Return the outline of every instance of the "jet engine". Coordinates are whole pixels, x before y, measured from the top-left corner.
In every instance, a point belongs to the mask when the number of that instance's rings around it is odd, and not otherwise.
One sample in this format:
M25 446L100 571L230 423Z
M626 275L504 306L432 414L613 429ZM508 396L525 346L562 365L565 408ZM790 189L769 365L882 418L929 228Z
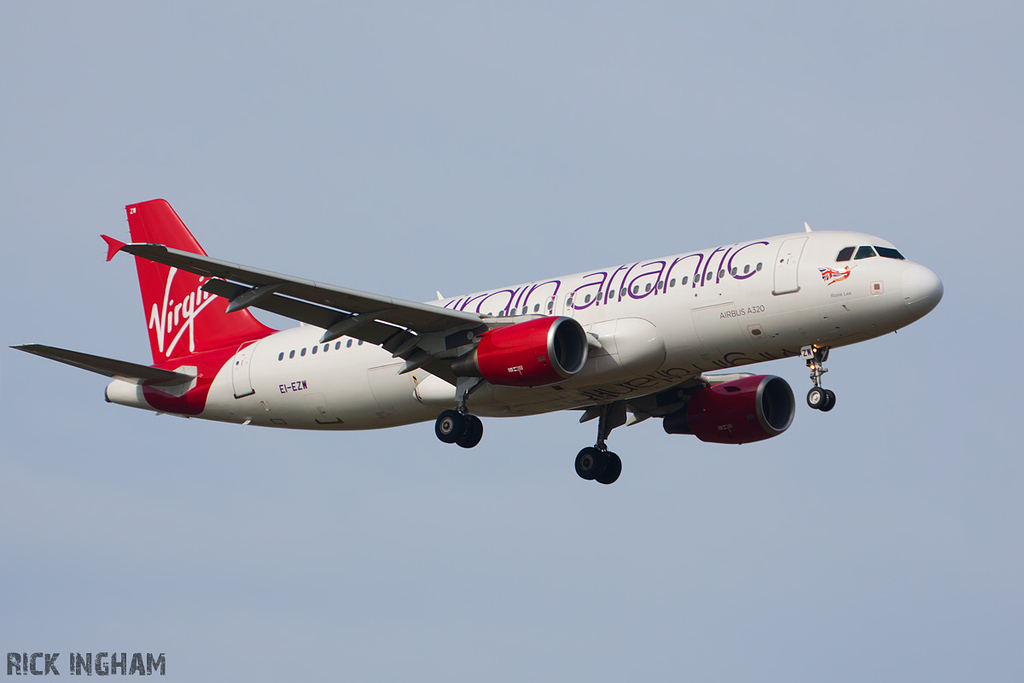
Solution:
M566 317L545 317L504 327L492 329L483 334L476 348L453 362L452 369L457 375L483 378L497 386L531 387L551 385L573 376L583 368L588 358L588 343L586 333L576 320Z
M792 390L785 380L776 376L763 375L746 377L717 385L704 387L692 396L685 408L665 417L663 423L665 431L670 434L692 434L704 442L738 444L753 442L777 436L790 427L795 414L795 402Z

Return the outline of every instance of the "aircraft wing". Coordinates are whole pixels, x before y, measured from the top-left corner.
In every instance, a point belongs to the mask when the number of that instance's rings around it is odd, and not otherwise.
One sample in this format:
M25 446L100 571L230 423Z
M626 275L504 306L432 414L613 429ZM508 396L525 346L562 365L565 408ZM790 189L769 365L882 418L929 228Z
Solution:
M244 266L156 244L137 243L127 244L117 243L117 250L212 279L203 286L204 291L229 299L228 311L254 307L325 329L322 341L326 342L345 335L378 345L407 361L402 373L420 367L454 384L455 377L450 368L451 353L444 353L470 342L474 331L484 325L481 315L358 291Z
M142 365L39 344L23 344L12 346L11 348L61 362L76 367L117 379L139 384L166 384L190 382L194 379L191 375L169 371Z

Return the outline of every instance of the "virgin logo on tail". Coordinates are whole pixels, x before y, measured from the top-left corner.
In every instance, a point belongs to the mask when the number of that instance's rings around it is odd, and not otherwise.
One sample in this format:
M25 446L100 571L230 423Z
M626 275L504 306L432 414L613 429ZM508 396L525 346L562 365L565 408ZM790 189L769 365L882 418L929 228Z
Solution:
M178 271L177 267L171 267L165 285L162 305L159 310L156 303L152 305L148 326L149 330L155 330L156 342L159 351L168 357L172 355L183 334L188 330L189 351L195 353L195 319L201 311L216 298L201 289L206 278L200 278L196 290L188 293L183 301L177 302L169 298L175 276ZM167 346L167 336L174 335Z

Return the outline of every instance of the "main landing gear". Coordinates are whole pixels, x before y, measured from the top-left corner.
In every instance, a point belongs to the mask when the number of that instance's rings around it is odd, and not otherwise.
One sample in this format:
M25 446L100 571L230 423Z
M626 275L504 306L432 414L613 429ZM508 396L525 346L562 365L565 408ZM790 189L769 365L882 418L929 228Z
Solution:
M810 377L814 385L807 395L807 403L810 408L826 412L834 408L836 401L836 395L833 391L825 389L821 386L822 375L828 371L824 366L829 354L829 347L806 346L801 349L801 356L806 359L806 363L811 372Z
M622 463L618 455L608 450L605 442L612 429L625 423L625 404L621 402L611 404L600 407L597 442L595 446L582 449L577 456L575 462L575 468L578 475L585 480L591 480L607 485L614 483L620 475L622 470Z
M481 441L483 433L482 421L476 416L466 413L462 413L456 410L445 410L440 414L435 423L435 433L438 439L445 443L454 443L464 448L473 448Z
M435 423L435 434L440 441L450 444L454 443L464 448L473 448L481 441L483 433L483 425L481 420L467 411L466 402L469 395L483 381L478 379L472 379L468 382L460 382L457 388L458 398L457 410L444 410L438 417Z

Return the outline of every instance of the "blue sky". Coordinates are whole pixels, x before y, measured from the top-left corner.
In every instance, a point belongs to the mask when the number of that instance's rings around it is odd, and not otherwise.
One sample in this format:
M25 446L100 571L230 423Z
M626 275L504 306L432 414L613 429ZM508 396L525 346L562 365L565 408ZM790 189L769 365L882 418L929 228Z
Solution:
M571 414L488 421L482 446L468 452L437 443L429 423L381 432L326 434L280 432L160 417L103 403L104 379L7 349L0 351L0 525L3 651L166 651L169 675L186 680L560 680L585 679L1018 681L1022 678L1024 469L1014 428L1021 406L1019 268L1022 171L1022 11L1016 3L894 3L849 4L477 4L350 6L322 3L9 5L0 24L0 197L2 344L41 342L142 363L149 355L132 260L105 262L101 232L127 239L124 204L164 196L212 256L407 299L420 300L802 229L851 229L881 235L943 278L946 297L932 314L899 333L832 353L827 379L839 402L828 415L800 407L793 428L777 439L737 448L666 435L654 420L612 434L625 471L613 487L586 485L572 471L572 457L595 436ZM808 371L794 359L760 366L806 392Z

